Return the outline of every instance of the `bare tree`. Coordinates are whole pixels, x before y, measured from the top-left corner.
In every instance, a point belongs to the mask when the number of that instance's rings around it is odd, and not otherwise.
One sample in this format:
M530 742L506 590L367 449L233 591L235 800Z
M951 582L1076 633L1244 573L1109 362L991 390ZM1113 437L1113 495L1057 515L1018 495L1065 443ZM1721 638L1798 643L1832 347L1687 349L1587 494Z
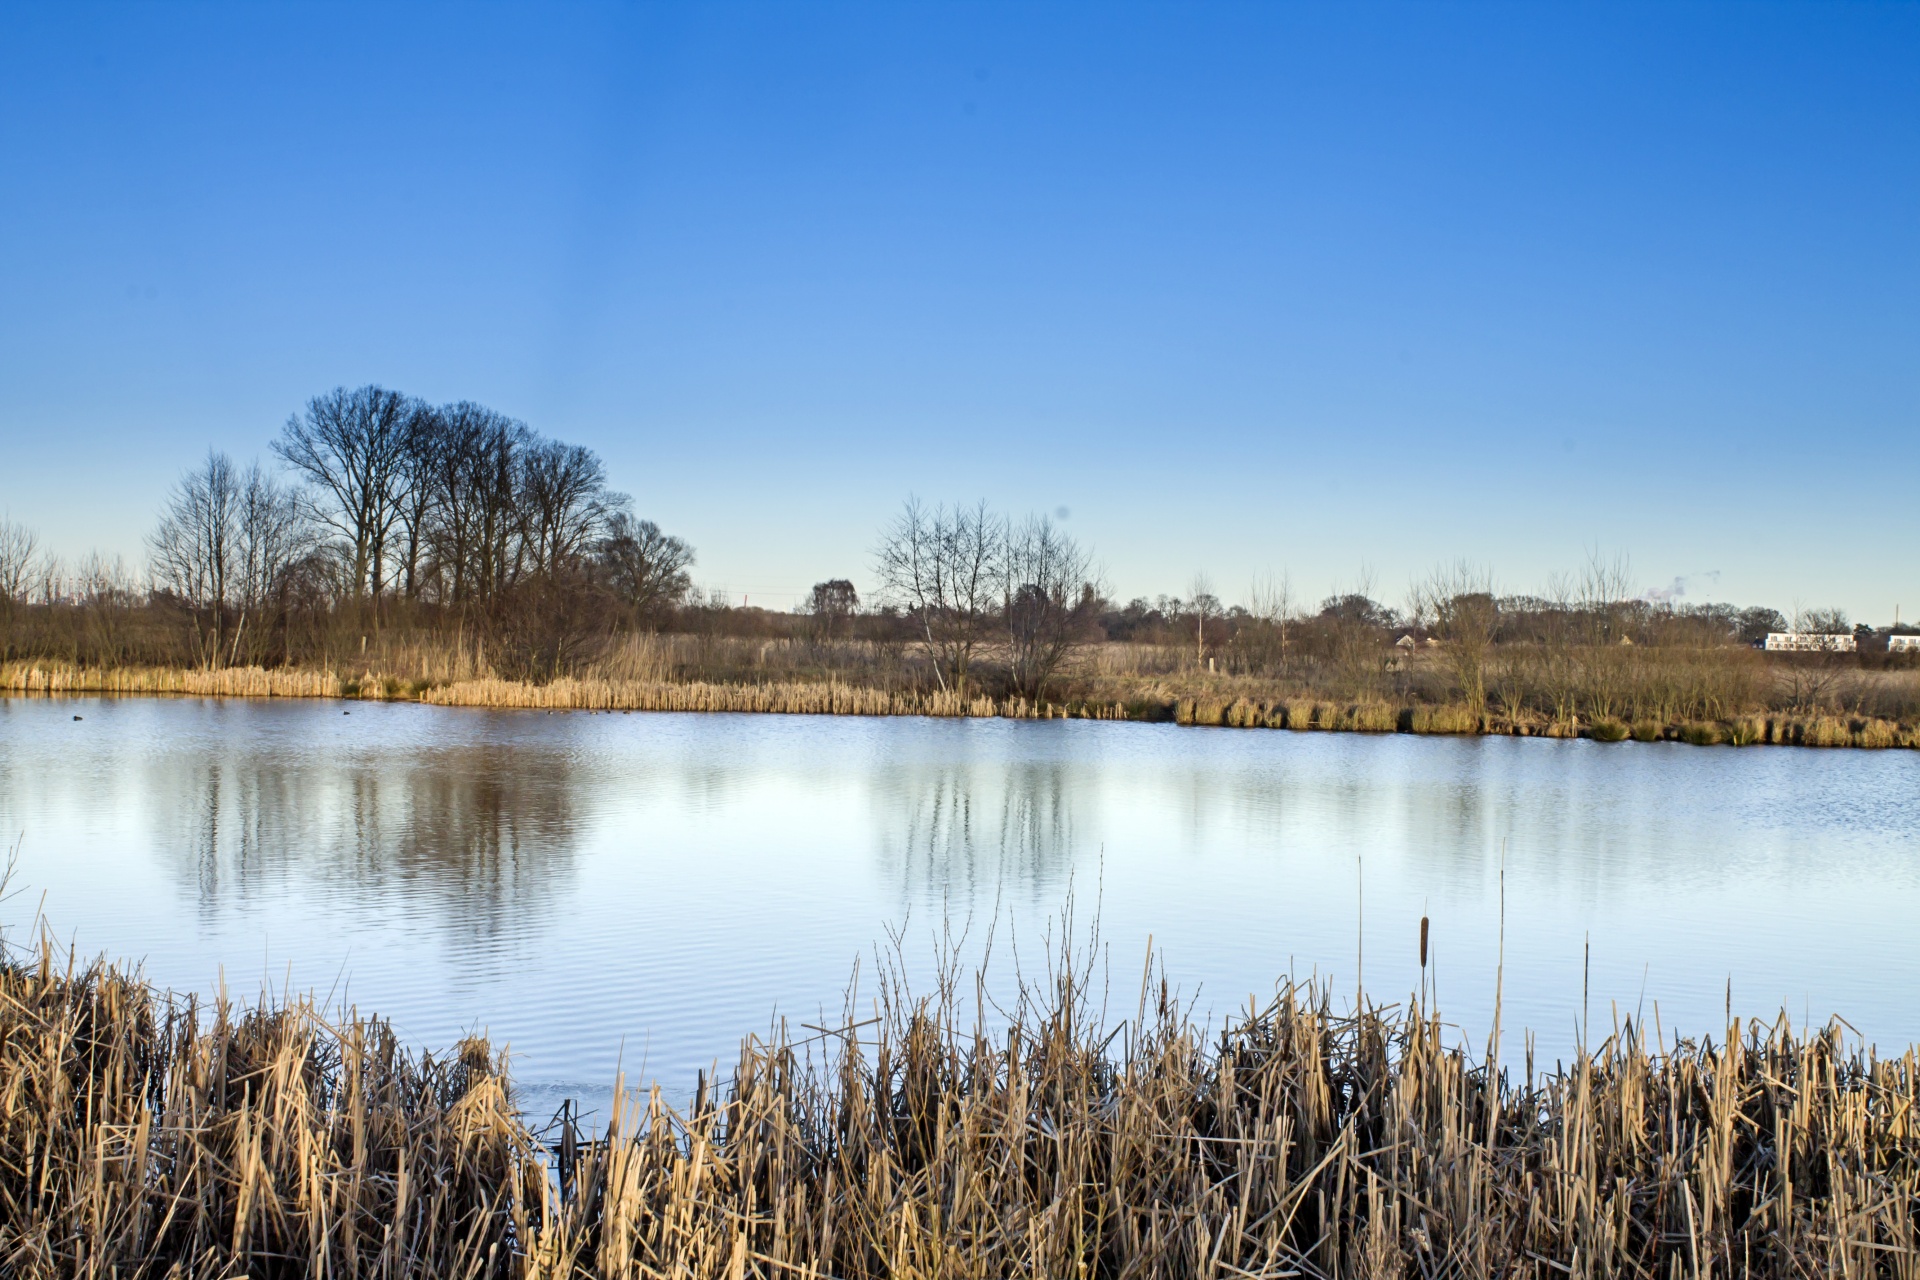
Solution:
M242 479L239 497L239 519L229 602L236 618L226 660L237 663L243 655L256 662L264 656L270 618L283 596L289 571L318 548L320 540L296 494L264 473L257 463L250 466Z
M686 597L692 585L688 570L694 562L694 550L684 540L664 533L653 521L637 520L621 511L610 519L607 531L597 548L599 560L611 591L636 616L649 620Z
M94 551L83 558L76 574L75 586L93 661L106 666L116 665L131 658L126 625L128 613L140 601L137 584L121 558Z
M1006 608L1010 682L1014 691L1036 701L1044 698L1048 685L1077 646L1082 642L1098 606L1098 593L1090 579L1091 557L1070 537L1043 516L1030 518L1009 537L1005 556L1006 578L1009 588Z
M1220 616L1223 611L1221 603L1214 592L1210 577L1203 572L1194 574L1190 588L1192 596L1191 606L1194 618L1196 649L1196 667L1204 667L1206 663L1206 624L1212 618Z
M174 598L193 617L197 658L204 665L215 666L237 662L241 646L287 569L311 550L316 540L296 497L253 465L241 473L224 453L210 452L204 464L177 481L149 542L154 586Z
M1590 550L1576 589L1580 626L1586 642L1582 653L1583 697L1586 713L1593 718L1613 718L1625 711L1629 672L1631 572L1629 560L1623 554L1608 559L1596 548Z
M1248 623L1236 640L1245 651L1254 669L1262 673L1285 676L1290 668L1289 634L1295 622L1295 607L1289 575L1283 572L1277 576L1270 574L1255 580L1251 589Z
M516 579L524 559L519 548L518 490L522 456L534 443L533 433L522 423L472 402L460 402L437 411L443 439L433 455L435 518L430 535L433 556L450 602L488 616Z
M424 582L424 562L428 555L432 521L436 513L440 491L436 482L444 470L443 452L450 446L450 433L439 409L417 400L408 403L404 446L395 505L399 532L397 557L403 597L410 600L419 598Z
M351 593L378 598L384 586L389 535L399 517L405 484L412 413L408 399L399 393L371 385L351 391L343 387L310 400L304 414L291 417L272 446L276 454L313 486L315 516L343 538Z
M1499 610L1490 572L1463 559L1438 567L1414 587L1411 601L1416 619L1441 643L1441 658L1453 674L1471 711L1477 716L1485 713L1487 702L1486 664L1499 624Z
M557 573L580 559L592 541L604 532L608 518L628 503L626 496L608 491L603 464L592 449L545 440L522 451L517 505L521 521L521 535L532 571L545 574Z
M1812 635L1851 635L1854 629L1845 610L1838 608L1819 608L1813 609L1797 608L1793 628L1795 632Z
M22 647L18 632L18 625L28 603L40 561L38 536L24 525L0 518L0 661L12 658Z
M210 451L203 466L180 477L170 494L157 527L148 539L154 584L185 608L194 622L194 644L198 661L205 666L218 666L226 650L226 606L232 591L241 503L241 482L227 455Z
M1005 522L982 501L972 507L927 509L913 498L884 530L876 556L876 574L885 592L908 611L926 642L940 686L965 694L976 653L989 637L1002 604L1005 575Z
M1596 645L1617 644L1626 634L1626 606L1632 594L1630 560L1623 554L1608 559L1598 548L1590 549L1577 583L1577 603L1588 629L1589 643Z

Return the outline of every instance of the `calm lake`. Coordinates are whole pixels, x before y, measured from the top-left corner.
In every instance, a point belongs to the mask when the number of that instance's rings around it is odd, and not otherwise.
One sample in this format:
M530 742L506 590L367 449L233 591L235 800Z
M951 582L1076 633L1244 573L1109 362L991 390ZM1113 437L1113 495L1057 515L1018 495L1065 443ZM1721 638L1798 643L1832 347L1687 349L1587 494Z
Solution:
M1884 1047L1920 1038L1920 754L1216 730L1130 724L478 711L381 704L0 698L0 831L19 854L2 920L17 943L37 913L82 951L142 960L154 981L184 990L308 989L386 1016L417 1046L444 1046L471 1029L512 1045L530 1110L567 1092L603 1100L618 1068L680 1091L749 1032L836 1015L855 962L900 930L910 972L925 975L942 921L973 919L973 948L995 923L993 973L1011 981L1014 948L1031 971L1071 892L1083 931L1097 910L1116 1018L1133 1009L1149 939L1175 985L1218 1017L1291 971L1352 991L1358 963L1372 998L1401 999L1419 983L1418 920L1429 915L1441 1007L1467 1034L1484 1037L1493 1006L1504 859L1506 1053L1532 1028L1545 1059L1567 1052L1587 1005L1596 1034L1629 1014L1718 1038L1730 990L1735 1011L1822 1021L1835 1012Z

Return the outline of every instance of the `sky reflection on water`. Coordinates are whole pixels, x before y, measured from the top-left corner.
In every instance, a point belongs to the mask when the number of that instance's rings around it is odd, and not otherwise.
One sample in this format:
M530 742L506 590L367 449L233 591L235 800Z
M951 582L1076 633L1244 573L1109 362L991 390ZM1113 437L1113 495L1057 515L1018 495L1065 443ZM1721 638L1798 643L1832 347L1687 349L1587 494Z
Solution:
M1885 1046L1919 1040L1920 754L1192 730L1148 725L503 712L331 703L0 699L0 830L22 838L15 896L0 912L15 934L37 909L83 950L142 958L154 979L179 988L309 988L387 1015L410 1040L439 1045L475 1028L514 1045L520 1077L541 1092L604 1093L617 1068L677 1085L781 1013L807 1021L839 1005L855 961L904 925L910 964L923 975L941 918L996 920L996 973L1009 981L1014 941L1027 967L1071 890L1110 950L1114 1017L1130 1009L1149 936L1174 982L1221 1014L1290 971L1353 987L1364 884L1364 979L1374 998L1397 999L1415 987L1418 918L1431 914L1442 1007L1476 1036L1489 1024L1499 933L1501 863L1506 865L1505 1026L1533 1028L1545 1058L1565 1053L1580 1019L1583 948L1591 939L1591 1018L1597 1030L1638 1008L1691 1032L1718 1032L1730 984L1736 1010L1822 1019L1835 1011Z

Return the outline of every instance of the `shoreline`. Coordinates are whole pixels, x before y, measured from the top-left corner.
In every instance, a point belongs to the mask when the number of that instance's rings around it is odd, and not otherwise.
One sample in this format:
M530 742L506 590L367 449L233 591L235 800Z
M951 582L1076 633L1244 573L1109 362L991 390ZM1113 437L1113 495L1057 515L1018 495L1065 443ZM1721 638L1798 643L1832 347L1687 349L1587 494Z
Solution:
M112 695L274 698L417 703L436 706L563 711L641 711L1028 719L1076 719L1319 732L1403 733L1426 736L1514 736L1741 746L1762 745L1870 749L1920 749L1920 725L1842 713L1763 711L1711 720L1673 721L1606 719L1564 721L1476 712L1462 704L1251 697L1233 694L1179 696L1151 690L1141 697L1040 703L981 695L965 698L948 691L896 691L833 681L708 682L561 677L544 685L489 677L440 682L293 669L80 668L65 664L13 663L0 668L0 696Z

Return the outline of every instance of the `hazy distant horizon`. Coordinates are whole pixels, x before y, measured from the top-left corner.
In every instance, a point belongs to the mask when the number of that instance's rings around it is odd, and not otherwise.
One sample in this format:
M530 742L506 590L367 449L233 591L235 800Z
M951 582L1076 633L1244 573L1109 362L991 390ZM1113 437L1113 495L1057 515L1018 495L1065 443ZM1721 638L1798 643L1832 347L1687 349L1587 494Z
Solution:
M908 495L1054 514L1097 553L1113 598L1186 594L1197 571L1230 603L1282 570L1308 605L1372 572L1373 595L1393 604L1440 559L1484 563L1505 591L1536 592L1595 549L1630 556L1637 590L1781 608L1835 606L1874 624L1920 613L1910 521L1920 439L1920 8L1887 6L794 6L505 8L13 6L0 17L0 439L0 509L68 558L99 548L135 564L168 486L211 447L270 463L267 443L312 394L373 381L437 402L472 398L601 454L638 511L697 547L696 582L784 610L818 580L847 576L867 591L876 532Z

